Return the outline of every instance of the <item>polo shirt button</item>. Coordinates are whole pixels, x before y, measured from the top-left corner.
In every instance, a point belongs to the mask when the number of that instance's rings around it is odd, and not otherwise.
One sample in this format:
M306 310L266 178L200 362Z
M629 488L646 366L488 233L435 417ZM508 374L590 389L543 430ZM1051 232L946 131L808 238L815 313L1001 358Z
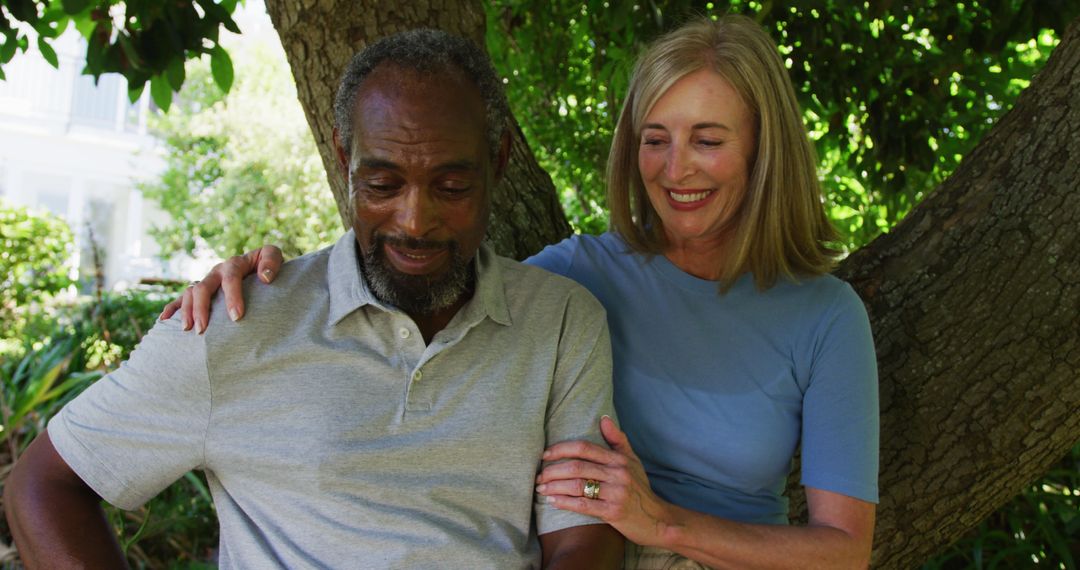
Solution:
M399 330L399 337L403 339L407 339L410 335L410 331L407 328L403 327Z
M423 376L422 371L418 370L417 370L413 373L412 377L413 381L417 382L421 380Z

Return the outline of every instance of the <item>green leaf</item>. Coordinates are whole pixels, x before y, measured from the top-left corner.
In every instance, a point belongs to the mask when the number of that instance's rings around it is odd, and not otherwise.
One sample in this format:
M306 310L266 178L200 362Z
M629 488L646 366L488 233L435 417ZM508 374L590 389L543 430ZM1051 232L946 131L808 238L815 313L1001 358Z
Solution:
M233 82L234 76L233 64L227 52L220 45L216 45L211 51L211 71L215 82L224 93L228 93Z
M6 76L4 73L2 68L0 68L0 81L6 80Z
M81 13L89 6L90 2L89 0L61 0L61 3L65 12L70 15L75 15Z
M141 96L144 90L145 86L145 82L135 85L129 80L129 84L128 95L130 103L135 103Z
M31 0L9 0L4 3L10 14L19 20L33 24L39 20L36 3Z
M91 17L89 13L76 15L72 19L76 28L83 37L85 39L89 39L96 26L96 22Z
M219 23L232 32L237 34L241 33L238 27L229 14L233 11L211 0L197 0L200 7L202 7L207 19L213 22Z
M143 69L145 66L142 56L138 52L133 44L131 37L124 33L118 35L117 41L130 67L136 70Z
M172 96L172 90L166 78L159 74L155 76L150 80L151 86L151 95L154 102L163 112L167 112L171 104Z
M35 373L26 385L26 390L19 397L12 416L12 425L18 425L20 419L47 399L48 392L70 359L57 350L63 345L57 345L44 356L42 364L49 366L46 370Z
M57 25L54 29L54 37L58 37L64 33L73 20L68 17L63 17L57 21Z
M179 55L170 60L166 69L166 74L170 84L174 91L179 91L185 80L185 59L183 55Z
M18 43L15 37L16 32L12 31L3 44L0 44L0 63L7 63L13 58L17 50Z
M102 71L102 65L104 58L104 44L100 40L100 34L92 33L87 42L86 63L83 74L99 76Z
M50 64L53 68L58 68L58 57L55 51L47 42L45 36L39 36L37 42L38 48L42 55Z
M240 29L231 16L225 16L221 21L222 25L228 30L233 33L238 34L242 33Z
M35 28L41 37L56 38L62 33L70 19L68 15L58 6L54 5L50 5L45 10L41 18Z

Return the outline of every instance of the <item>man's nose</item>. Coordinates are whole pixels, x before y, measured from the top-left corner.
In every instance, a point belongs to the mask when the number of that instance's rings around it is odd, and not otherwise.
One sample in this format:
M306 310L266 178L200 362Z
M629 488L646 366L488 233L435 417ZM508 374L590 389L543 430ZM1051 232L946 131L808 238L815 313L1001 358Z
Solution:
M418 188L412 188L407 191L397 215L398 226L407 235L418 238L423 237L438 225L439 218L438 205L429 192Z

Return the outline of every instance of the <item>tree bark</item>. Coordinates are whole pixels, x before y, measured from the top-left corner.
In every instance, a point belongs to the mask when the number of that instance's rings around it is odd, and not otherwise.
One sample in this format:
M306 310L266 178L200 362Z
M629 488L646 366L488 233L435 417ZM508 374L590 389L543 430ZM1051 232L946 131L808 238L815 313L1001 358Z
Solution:
M302 0L266 0L267 10L280 37L296 82L298 95L315 138L344 227L351 227L352 214L349 210L346 183L337 168L332 145L333 101L340 75L355 53L376 39L404 30L421 27L435 27L467 37L484 47L485 17L481 4L466 0L436 0L425 2ZM511 127L512 143L511 158L504 181L493 190L492 214L488 230L488 239L501 255L522 259L570 235L570 229L549 176L537 163L516 122Z
M875 333L881 382L882 427L880 500L874 555L875 567L913 568L961 536L1059 459L1080 437L1080 192L1075 191L1080 169L1080 24L1075 21L1047 64L1011 110L964 161L956 173L891 232L846 259L836 274L853 284L866 303ZM318 144L343 221L349 220L345 188L331 155L332 101L339 75L353 53L377 37L412 27L435 26L483 42L484 16L479 4L463 0L415 4L369 1L267 0L266 4L284 46L298 86L298 93ZM501 253L520 258L566 236L569 230L549 178L537 165L516 124L511 169L496 194L489 235ZM796 498L793 517L805 517L805 506Z
M891 232L848 258L836 274L854 285L867 305L875 335L881 381L882 430L880 487L882 492L875 543L875 564L883 568L913 568L960 537L1059 460L1080 438L1080 191L1080 38L1080 22L1074 21L1050 59L1015 105L967 157L953 175Z

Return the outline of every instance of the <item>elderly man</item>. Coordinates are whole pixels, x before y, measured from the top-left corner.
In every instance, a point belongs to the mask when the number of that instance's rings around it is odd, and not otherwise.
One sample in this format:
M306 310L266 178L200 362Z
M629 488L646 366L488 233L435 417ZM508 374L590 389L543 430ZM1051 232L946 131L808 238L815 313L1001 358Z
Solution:
M357 55L344 75L336 101L334 140L339 164L349 183L354 227L332 247L285 264L273 287L251 287L247 299L258 307L242 324L219 318L201 335L184 334L176 318L156 325L127 362L63 409L20 459L5 488L5 502L19 551L29 567L118 567L124 563L100 508L99 497L123 508L136 508L192 468L206 472L221 524L220 565L224 568L447 568L600 567L617 565L622 539L605 524L535 501L533 487L543 448L557 441L584 438L599 442L598 418L611 412L609 340L603 310L582 288L563 278L498 257L482 244L490 207L490 192L507 162L506 102L485 54L465 40L434 31L413 31L387 38ZM225 315L220 298L214 315Z

